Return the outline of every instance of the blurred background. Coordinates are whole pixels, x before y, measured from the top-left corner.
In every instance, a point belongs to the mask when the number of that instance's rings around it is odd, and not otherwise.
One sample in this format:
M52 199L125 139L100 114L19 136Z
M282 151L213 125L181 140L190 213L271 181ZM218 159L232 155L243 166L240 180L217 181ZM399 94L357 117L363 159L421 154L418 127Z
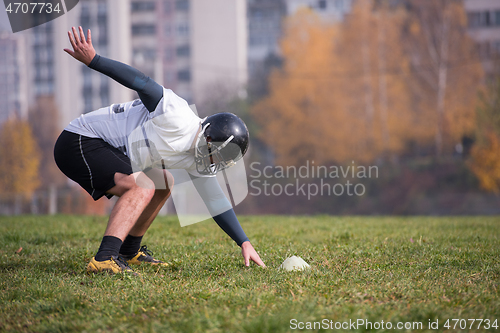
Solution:
M245 159L249 181L255 181L246 200L236 208L237 213L252 214L500 214L500 0L117 0L81 0L75 8L60 18L29 30L12 34L4 8L0 8L0 214L106 214L113 203L104 198L95 202L78 186L66 179L55 166L52 153L54 143L61 130L79 114L136 98L135 93L79 63L62 51L68 46L67 32L73 25L92 29L93 43L98 53L134 66L196 106L201 117L219 112L234 112L245 120L251 133L251 147ZM303 195L297 190L290 196L278 190L289 184L299 185L361 183L365 190L362 195ZM313 165L317 166L355 168L376 167L376 176L367 177L351 174L319 177L275 174L276 170ZM263 184L266 180L275 190L266 192ZM170 201L163 213L173 212ZM259 172L267 167L270 178Z

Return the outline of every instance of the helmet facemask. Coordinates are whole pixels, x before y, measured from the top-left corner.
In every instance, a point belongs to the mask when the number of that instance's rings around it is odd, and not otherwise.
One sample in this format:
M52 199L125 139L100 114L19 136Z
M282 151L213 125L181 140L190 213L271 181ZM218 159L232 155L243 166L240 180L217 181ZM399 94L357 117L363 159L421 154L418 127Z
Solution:
M234 138L233 134L225 142L212 142L210 136L206 136L206 130L211 123L206 123L202 128L197 138L195 146L195 159L197 172L204 175L214 175L220 171L235 165L237 160L241 159L242 155L239 147L231 142Z

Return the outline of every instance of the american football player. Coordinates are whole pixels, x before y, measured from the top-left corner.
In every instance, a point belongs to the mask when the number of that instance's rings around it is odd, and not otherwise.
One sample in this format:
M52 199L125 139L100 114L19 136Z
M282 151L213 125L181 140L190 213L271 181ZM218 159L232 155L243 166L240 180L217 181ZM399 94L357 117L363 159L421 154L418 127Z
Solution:
M60 135L55 145L54 154L56 164L65 175L76 182L96 200L102 197L119 197L112 209L100 247L87 266L87 272L134 273L129 264L168 265L154 257L145 245L141 246L142 238L173 190L174 178L167 169L182 169L186 170L216 223L240 246L245 266L249 266L251 260L261 267L265 266L243 230L230 204L221 189L215 177L216 173L231 166L246 153L248 146L248 131L242 120L230 113L222 113L201 119L190 109L186 101L137 70L125 64L98 55L92 46L91 31L85 36L83 28L72 28L68 35L72 48L64 50L75 59L138 93L139 99L128 103L116 104L82 115L70 123Z

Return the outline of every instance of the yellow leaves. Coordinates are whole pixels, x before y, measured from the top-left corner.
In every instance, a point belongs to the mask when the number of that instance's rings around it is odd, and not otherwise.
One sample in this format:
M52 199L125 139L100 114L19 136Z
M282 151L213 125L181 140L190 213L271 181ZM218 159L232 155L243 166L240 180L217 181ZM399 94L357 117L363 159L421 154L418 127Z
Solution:
M471 153L472 159L470 163L470 167L478 179L481 187L487 191L498 193L500 193L500 137L491 132L487 134L488 143L485 145L480 145L474 146Z
M318 163L358 161L363 162L373 161L382 151L400 151L405 147L403 143L409 132L401 129L410 127L411 117L401 112L410 102L407 85L403 76L392 75L385 69L398 67L403 73L408 70L408 61L402 56L403 52L399 42L402 18L401 12L385 13L385 17L375 17L371 12L370 1L360 1L344 25L324 24L314 13L308 10L300 11L286 21L285 35L281 45L285 62L282 70L273 72L270 78L270 96L258 103L253 109L253 114L262 126L262 139L275 150L278 163L300 165L306 160L314 160ZM378 39L383 25L383 50L379 49ZM383 88L387 97L381 96ZM384 108L380 105L384 99Z
M0 194L4 195L21 194L28 198L39 185L38 170L40 160L40 155L30 127L27 122L13 118L4 123L0 131Z
M471 152L471 158L469 161L469 166L478 179L482 188L491 192L500 193L500 77L491 82L487 89L483 92L482 103L477 109L477 119L476 142Z
M437 136L443 138L444 151L449 152L463 136L471 133L475 125L474 106L483 75L480 62L473 58L474 46L465 33L464 6L449 2L435 3L415 1L414 5L420 8L408 11L402 7L394 9L386 5L375 6L373 1L357 0L352 11L341 24L325 24L311 10L303 10L287 19L281 47L285 61L282 69L270 75L270 95L255 105L252 112L262 127L261 139L274 149L278 164L302 164L308 159L317 163L346 162L369 163L379 158L401 154L411 141L421 147L438 146ZM446 35L439 33L440 21L445 16L449 27ZM439 78L440 63L443 59L446 71L445 82ZM427 15L434 10L440 11L438 16Z

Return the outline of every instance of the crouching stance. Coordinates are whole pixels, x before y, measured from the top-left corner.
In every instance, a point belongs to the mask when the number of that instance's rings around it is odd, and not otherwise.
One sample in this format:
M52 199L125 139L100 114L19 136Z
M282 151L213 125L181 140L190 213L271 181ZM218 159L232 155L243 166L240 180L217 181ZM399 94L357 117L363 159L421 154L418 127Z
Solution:
M82 115L70 123L60 135L55 145L54 152L55 161L62 172L81 186L96 200L102 197L119 197L111 212L106 230L98 251L87 267L88 272L108 271L114 273L133 272L129 264L168 265L154 257L145 245L141 246L142 238L173 190L174 178L165 168L186 170L217 224L241 247L245 265L251 260L260 266L265 266L241 227L231 206L225 197L215 177L216 173L232 165L245 154L248 146L248 132L244 123L237 116L226 113L218 114L202 119L193 113L186 101L130 66L97 55L92 45L90 29L86 38L81 26L78 30L74 28L68 34L72 49L64 49L68 54L93 69L136 91L140 99L128 103L116 104ZM149 153L147 159L142 158L140 152L145 150ZM133 140L138 132L142 140Z

